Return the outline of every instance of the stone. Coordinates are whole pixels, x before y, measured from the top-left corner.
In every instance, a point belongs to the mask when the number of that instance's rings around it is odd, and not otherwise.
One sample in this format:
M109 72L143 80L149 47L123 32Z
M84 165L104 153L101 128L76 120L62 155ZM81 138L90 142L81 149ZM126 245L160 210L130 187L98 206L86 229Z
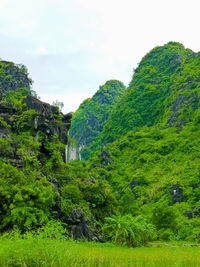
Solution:
M182 193L183 190L182 189L180 185L178 184L174 184L169 190L170 194L172 197L172 203L174 204L178 202L180 203L181 202L185 201L185 199Z
M112 160L109 153L107 152L109 151L103 150L101 153L100 158L101 156L101 163L104 167L105 166L112 164L113 161Z
M35 109L38 113L38 117L37 115L34 119L34 127L36 131L40 131L44 132L47 136L55 135L57 134L60 140L63 144L67 144L68 138L68 131L70 127L71 121L72 116L71 113L64 115L61 113L59 114L58 108L47 103L43 102L36 98L32 96L28 96L24 99L24 103L26 104L28 110L31 109ZM61 115L63 121L59 121L57 118L58 115Z
M80 239L88 239L88 241L94 241L94 240L98 241L103 242L103 240L101 236L97 231L94 222L91 221L93 220L89 220L81 208L77 208L72 211L70 216L67 219L67 224L71 226L71 231L73 235L73 239L75 240Z
M70 114L63 115L61 112L60 115L57 108L41 101L36 98L32 96L27 96L24 100L25 105L26 103L27 110L34 109L39 113L34 118L30 117L33 121L30 121L31 128L33 124L33 134L37 141L39 131L45 133L45 138L42 142L41 148L40 149L40 153L39 157L45 156L46 152L45 148L43 144L44 141L49 138L53 135L58 135L58 137L63 144L67 144L68 140L68 131L70 127L71 119L72 115ZM4 121L8 124L10 128L2 126L0 128L0 138L11 138L11 133L14 133L16 130L14 126L16 121L20 115L19 111L10 104L5 102L0 102L0 117L2 117ZM24 166L22 159L18 156L16 152L17 148L12 147L12 151L8 151L5 155L5 152L2 156L0 151L0 157L7 157L10 163L14 166L20 168ZM63 158L64 156L64 150L63 152Z

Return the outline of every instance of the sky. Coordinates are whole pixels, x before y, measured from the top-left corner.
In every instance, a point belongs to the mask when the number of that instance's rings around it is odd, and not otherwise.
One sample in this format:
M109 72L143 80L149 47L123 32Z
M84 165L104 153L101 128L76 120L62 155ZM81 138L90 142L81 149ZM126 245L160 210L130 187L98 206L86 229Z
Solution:
M33 88L41 98L41 100L50 103L56 100L64 103L63 113L75 111L83 100L93 95L107 80L116 79L121 81L128 86L133 74L133 70L145 54L156 46L165 44L170 41L177 41L196 52L200 51L200 39L199 34L200 18L199 14L200 6L200 0L91 0L0 0L0 58L27 66L29 74L33 81Z

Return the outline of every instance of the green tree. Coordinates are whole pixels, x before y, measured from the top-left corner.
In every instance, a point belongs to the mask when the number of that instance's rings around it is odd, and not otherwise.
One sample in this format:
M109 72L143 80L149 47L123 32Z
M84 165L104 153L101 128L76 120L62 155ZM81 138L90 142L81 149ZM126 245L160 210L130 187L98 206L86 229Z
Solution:
M108 218L105 219L106 221L102 229L107 239L117 244L130 246L134 247L143 245L145 244L154 237L155 239L155 227L151 224L147 223L147 222L144 218L140 216L136 217L132 217L131 215L126 215L124 216L115 216Z

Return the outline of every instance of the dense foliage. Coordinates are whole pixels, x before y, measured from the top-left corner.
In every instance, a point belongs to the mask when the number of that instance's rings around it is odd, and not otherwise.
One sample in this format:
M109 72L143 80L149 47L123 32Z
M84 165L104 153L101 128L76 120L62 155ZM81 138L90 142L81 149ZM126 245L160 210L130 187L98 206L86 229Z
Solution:
M120 216L115 216L111 218L109 217L106 218L106 222L103 227L103 230L107 238L114 243L122 245L127 245L133 247L144 245L146 245L149 240L155 239L155 229L153 225L146 222L146 220L142 217L141 216L133 217L129 214L128 215Z
M28 77L28 73L27 69L24 65L20 64L15 64L12 62L4 61L0 61L0 89L3 93L4 92L12 90L14 91L20 88L26 88L30 89L32 82L32 80Z
M190 50L185 48L179 43L171 42L161 47L156 47L143 58L136 69L127 91L123 97L114 108L103 130L103 136L104 142L111 142L122 136L131 130L137 131L140 128L144 126L151 126L160 123L164 128L172 125L177 126L185 123L191 120L191 115L194 110L198 108L198 96L200 73L199 67L200 61L200 54L195 54Z
M60 141L58 136L50 133L44 129L36 130L35 125L40 118L42 124L48 118L38 117L42 115L38 111L31 109L27 109L24 99L34 93L28 88L17 88L14 90L9 90L3 93L3 98L0 102L0 110L4 111L0 116L0 201L0 231L5 231L17 227L21 230L34 229L45 224L50 220L54 219L59 220L65 223L70 220L71 213L78 208L80 213L85 215L88 221L92 217L94 222L97 220L103 223L104 217L112 215L115 211L115 199L112 194L111 189L107 182L101 180L96 176L89 173L82 163L75 162L69 166L66 165L64 158L65 145ZM55 113L53 119L56 125L61 125L63 116L62 113ZM58 112L58 109L52 108Z
M82 103L77 111L73 115L70 132L70 138L74 139L74 143L71 139L71 147L75 146L77 148L76 154L77 154L76 158L87 159L93 154L96 150L101 149L100 134L104 125L106 122L111 111L113 107L124 93L126 89L122 82L114 80L107 81L102 87L101 85L99 89L91 99L87 99Z
M134 73L133 78L127 90L121 82L112 80L102 86L92 99L88 99L83 102L73 117L70 135L70 149L74 146L81 159L87 159L87 161L77 160L68 163L64 163L64 153L65 147L57 135L35 130L32 123L39 114L34 110L27 110L23 100L27 95L31 94L30 90L23 87L10 92L5 93L1 105L8 105L12 113L9 118L0 116L0 124L2 131L0 139L0 197L1 201L0 214L0 230L4 231L17 226L23 231L29 228L33 229L55 219L68 224L69 235L74 231L70 224L77 225L82 217L82 224L88 225L88 221L92 222L93 230L98 229L106 240L122 245L137 246L145 244L153 237L162 240L175 240L200 241L200 153L199 149L200 141L200 113L199 104L200 82L200 53L195 53L178 43L171 42L161 47L156 47L143 58ZM63 116L58 110L53 119L61 125Z
M199 116L200 70L200 53L195 53L178 43L171 42L161 47L156 47L143 58L135 72L127 90L117 104L113 107L106 123L102 130L101 143L107 143L102 152L97 152L95 156L87 163L90 169L94 171L111 185L117 199L119 212L123 215L130 214L134 216L141 215L156 226L158 238L164 240L174 239L181 240L199 240L200 222L198 218L200 213L199 198L200 183L199 160L200 156L199 149L200 123Z

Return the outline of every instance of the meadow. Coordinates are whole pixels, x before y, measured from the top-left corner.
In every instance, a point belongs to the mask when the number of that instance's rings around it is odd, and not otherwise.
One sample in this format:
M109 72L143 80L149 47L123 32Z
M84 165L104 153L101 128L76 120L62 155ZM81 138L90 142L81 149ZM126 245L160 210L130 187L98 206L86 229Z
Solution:
M171 245L170 246L130 248L117 246L111 244L105 243L104 244L83 242L78 242L45 238L41 239L36 237L35 238L25 239L11 239L1 238L0 243L0 266L5 267L15 266L24 267L45 267L65 267L63 266L72 267L105 267L109 266L116 267L130 266L141 267L166 267L170 266L185 267L193 267L200 266L200 247L175 246Z

